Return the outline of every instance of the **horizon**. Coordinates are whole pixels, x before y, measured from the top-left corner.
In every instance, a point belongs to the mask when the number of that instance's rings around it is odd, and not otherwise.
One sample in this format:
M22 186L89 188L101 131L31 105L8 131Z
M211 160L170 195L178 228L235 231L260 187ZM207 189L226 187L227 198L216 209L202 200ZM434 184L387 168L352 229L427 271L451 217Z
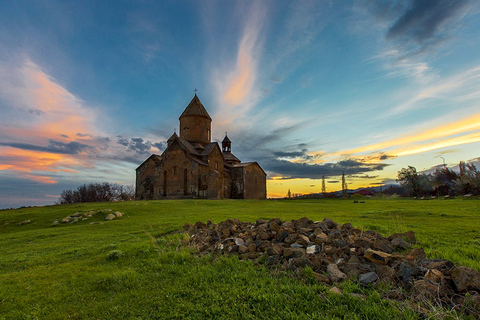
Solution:
M212 141L221 142L226 131L232 142L232 152L244 162L257 161L267 173L267 198L284 198L288 191L304 194L321 192L322 175L326 177L327 192L341 190L340 177L344 171L350 189L366 188L394 182L400 169L411 165L423 172L441 166L456 167L460 161L472 162L480 169L480 58L476 52L480 52L480 3L473 1L394 1L390 2L266 1L186 1L134 4L127 2L64 2L49 0L37 2L19 1L0 3L0 202L0 208L54 204L62 191L100 181L135 186L135 169L152 154L162 154L168 139L178 127L178 118L196 92L212 119Z

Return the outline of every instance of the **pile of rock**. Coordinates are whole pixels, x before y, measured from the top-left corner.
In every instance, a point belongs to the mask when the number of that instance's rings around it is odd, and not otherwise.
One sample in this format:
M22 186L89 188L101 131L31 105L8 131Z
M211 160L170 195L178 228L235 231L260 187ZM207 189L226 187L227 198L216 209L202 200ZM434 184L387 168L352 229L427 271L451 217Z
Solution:
M451 261L441 259L435 260L427 259L423 249L410 247L417 242L414 232L410 231L399 234L394 234L386 238L373 230L365 231L355 228L349 223L341 225L328 218L315 222L307 218L289 221L284 221L277 218L268 221L261 219L255 223L243 222L236 219L229 219L218 224L198 222L194 225L187 224L183 227L191 235L190 242L201 253L215 252L238 255L239 259L256 259L264 261L266 265L295 271L307 266L311 267L316 278L322 283L331 284L347 279L358 281L365 286L382 282L388 282L407 290L391 290L390 298L405 299L407 291L414 299L432 299L451 305L463 305L466 292L476 309L480 306L480 273L467 267L455 267Z
M104 210L92 211L94 210L86 211L82 211L76 212L66 217L61 220L62 223L75 223L79 221L80 220L84 221L87 220L95 215L100 214L105 214L106 213L105 219L104 220L108 221L117 218L121 217L125 214L123 212L117 211L113 213L112 214L112 209L102 209ZM58 225L58 220L54 220L52 224L56 225L57 223Z

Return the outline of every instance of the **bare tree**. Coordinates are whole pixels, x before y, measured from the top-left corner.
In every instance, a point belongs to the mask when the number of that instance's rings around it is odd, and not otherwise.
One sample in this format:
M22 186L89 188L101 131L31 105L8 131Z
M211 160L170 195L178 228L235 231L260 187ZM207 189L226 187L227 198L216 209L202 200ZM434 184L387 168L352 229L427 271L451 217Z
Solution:
M326 188L325 181L325 177L323 174L322 179L322 188L321 192L322 190L322 195L325 196L326 194Z
M64 190L61 194L59 200L60 204L90 202L106 202L132 200L134 199L134 190L133 186L126 186L104 182L105 183L93 183L81 185L75 190Z
M342 174L342 196L343 198L347 198L348 196L348 185L345 179L345 175L343 171Z

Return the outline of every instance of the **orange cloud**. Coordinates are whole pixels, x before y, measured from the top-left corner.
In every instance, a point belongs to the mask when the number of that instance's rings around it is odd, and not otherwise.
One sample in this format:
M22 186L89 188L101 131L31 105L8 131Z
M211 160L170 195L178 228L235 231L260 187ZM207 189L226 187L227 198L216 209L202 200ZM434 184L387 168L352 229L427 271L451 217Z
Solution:
M91 110L84 107L81 100L76 97L61 85L54 78L47 74L37 65L28 59L22 67L14 71L15 81L1 81L4 85L0 90L1 95L17 112L17 117L7 120L8 125L0 127L0 133L7 142L43 146L47 146L51 140L67 143L81 140L82 145L96 146L91 135L102 135L95 128L96 115ZM44 175L42 172L59 172L76 173L75 167L84 168L93 166L88 158L78 155L59 154L51 152L17 149L10 147L0 147L0 155L1 161L0 170L7 170L16 172L26 178L43 183L57 183L55 179ZM76 136L79 132L91 134L83 137Z
M322 160L313 159L305 162L314 163L325 162L327 158L329 161L343 157L365 160L367 162L378 162L379 158L376 156L372 157L370 153L387 154L393 156L405 156L434 150L442 148L477 142L480 141L480 113L457 121L439 126L407 136L397 138L352 149L327 154L323 151L309 152L308 154L313 156L322 155Z
M255 77L255 62L253 59L254 39L257 36L247 32L243 37L239 47L236 69L231 76L227 86L225 94L223 95L222 102L231 105L238 105L244 102L251 90Z

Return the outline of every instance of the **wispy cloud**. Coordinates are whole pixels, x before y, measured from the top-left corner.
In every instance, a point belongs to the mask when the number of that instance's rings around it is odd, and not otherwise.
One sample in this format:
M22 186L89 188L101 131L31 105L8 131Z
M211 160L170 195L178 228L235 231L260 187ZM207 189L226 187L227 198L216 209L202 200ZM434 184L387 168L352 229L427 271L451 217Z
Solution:
M385 66L389 71L389 76L400 76L414 79L420 83L428 83L437 78L439 73L430 64L432 57L450 41L455 38L456 31L461 27L462 21L473 6L473 1L467 0L456 1L441 0L437 1L385 1L365 2L356 6L356 13L363 13L367 16L363 29L372 28L371 19L372 15L378 29L383 35L383 39L379 39L379 54L374 58L383 60Z
M244 116L256 102L261 93L255 85L258 77L258 65L263 47L264 39L262 33L266 16L266 7L257 1L256 3L249 7L244 9L243 32L238 42L238 47L236 53L236 59L232 59L230 63L226 63L214 69L212 73L213 82L217 98L217 103L222 107L215 113L215 119L220 126L230 124L231 120Z

